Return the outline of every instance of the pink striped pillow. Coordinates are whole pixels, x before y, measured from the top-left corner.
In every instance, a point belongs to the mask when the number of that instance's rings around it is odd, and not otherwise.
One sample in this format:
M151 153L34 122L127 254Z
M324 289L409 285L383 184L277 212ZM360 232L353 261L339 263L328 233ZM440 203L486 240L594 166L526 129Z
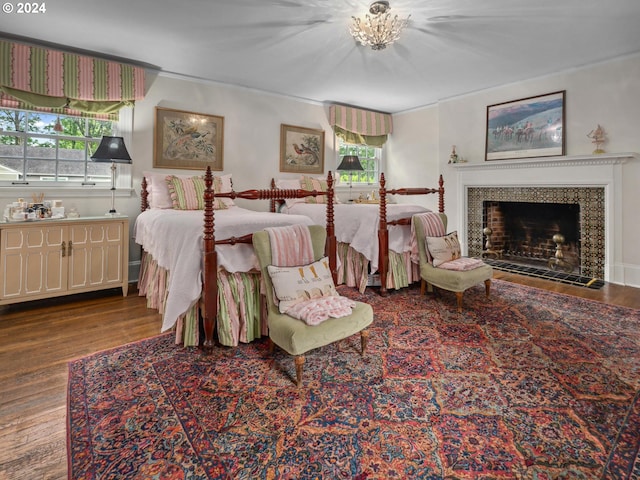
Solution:
M174 209L185 210L204 210L204 201L203 197L205 189L205 185L203 177L199 176L185 178L172 175L168 175L166 180ZM213 210L226 209L227 206L223 199L214 199ZM214 177L213 182L214 191L221 192L221 179L218 177Z

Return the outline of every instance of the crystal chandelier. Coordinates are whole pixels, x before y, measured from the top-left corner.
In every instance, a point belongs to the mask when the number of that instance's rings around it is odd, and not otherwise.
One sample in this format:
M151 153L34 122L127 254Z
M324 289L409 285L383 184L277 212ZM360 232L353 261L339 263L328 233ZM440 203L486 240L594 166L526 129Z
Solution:
M352 17L353 21L350 26L350 32L353 37L364 46L369 46L374 50L382 50L397 40L402 32L403 28L407 26L410 15L405 19L400 19L397 15L393 16L389 13L390 7L388 1L376 1L370 5L369 12L372 15L366 14L364 19Z

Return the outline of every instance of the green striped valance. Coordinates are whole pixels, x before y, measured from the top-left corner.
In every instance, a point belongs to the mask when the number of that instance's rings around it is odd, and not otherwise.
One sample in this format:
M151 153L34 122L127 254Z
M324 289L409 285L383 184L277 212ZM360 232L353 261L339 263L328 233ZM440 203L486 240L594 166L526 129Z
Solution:
M361 144L379 147L383 146L387 139L388 134L392 133L392 118L390 114L377 112L341 105L331 105L329 111L329 119L336 135L343 139L346 143L357 144Z
M122 107L144 98L144 79L145 73L143 68L112 61L4 40L0 40L0 106L15 108L38 109L67 114L81 114L111 118L117 118L117 111Z

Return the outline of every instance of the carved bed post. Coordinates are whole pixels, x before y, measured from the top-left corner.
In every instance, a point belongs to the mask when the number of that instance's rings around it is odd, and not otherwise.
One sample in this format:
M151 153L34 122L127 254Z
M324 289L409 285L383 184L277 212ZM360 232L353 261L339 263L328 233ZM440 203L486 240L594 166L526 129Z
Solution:
M276 199L275 197L270 199L270 212L276 212ZM275 190L276 188L275 180L273 177L271 180L270 186L272 190Z
M334 201L333 174L329 170L327 178L327 198L326 221L326 228L327 236L326 240L325 253L329 258L329 264L334 282L337 286L337 242L335 234L334 217Z
M205 336L203 346L206 351L210 351L214 345L213 337L216 324L218 291L217 280L217 254L215 248L214 221L213 205L214 201L213 180L211 169L208 165L206 171L204 178L205 183L204 202L203 262L203 302L204 306L203 319L203 324Z
M141 190L140 194L141 200L141 212L143 212L148 209L149 206L148 201L148 197L147 184L146 177L143 176L141 184Z
M388 258L388 236L386 206L386 181L383 173L381 173L380 178L379 200L380 214L378 234L379 247L378 260L378 268L380 276L380 294L384 296L387 292L386 282L387 284Z
M438 195L439 193L438 209L439 213L443 214L444 212L444 182L442 174L440 174L439 179L439 184Z

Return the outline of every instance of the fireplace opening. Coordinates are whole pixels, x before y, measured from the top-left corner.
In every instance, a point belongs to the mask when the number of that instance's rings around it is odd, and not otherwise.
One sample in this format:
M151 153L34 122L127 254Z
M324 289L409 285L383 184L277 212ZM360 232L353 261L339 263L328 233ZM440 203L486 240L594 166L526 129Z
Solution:
M483 201L483 220L485 240L483 255L500 260L543 268L580 273L580 204L496 201Z

